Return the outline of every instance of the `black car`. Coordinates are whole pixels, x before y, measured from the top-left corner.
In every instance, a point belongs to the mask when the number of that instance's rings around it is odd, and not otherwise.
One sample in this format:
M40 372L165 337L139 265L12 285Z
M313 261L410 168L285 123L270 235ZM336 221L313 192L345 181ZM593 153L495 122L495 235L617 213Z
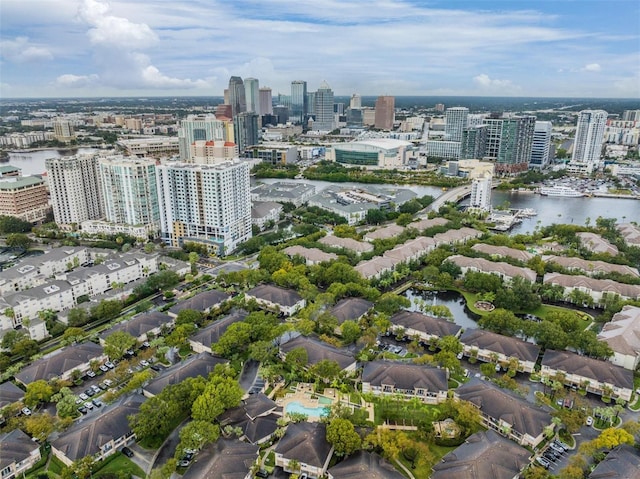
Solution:
M134 455L133 451L129 448L125 446L126 447L123 447L121 451L126 457L130 458L134 456Z
M78 410L82 415L87 414L88 411L86 407L82 406L80 406L79 408L78 406Z
M264 470L265 469L261 469L256 473L256 477L263 478L267 478L269 475L268 471Z
M92 389L90 388L84 391L84 392L87 396L91 397L95 395L95 391Z

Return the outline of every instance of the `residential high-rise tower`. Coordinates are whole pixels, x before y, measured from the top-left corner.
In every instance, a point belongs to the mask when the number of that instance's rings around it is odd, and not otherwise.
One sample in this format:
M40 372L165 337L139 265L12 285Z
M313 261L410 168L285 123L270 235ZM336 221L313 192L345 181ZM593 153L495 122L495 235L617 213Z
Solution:
M445 118L445 140L452 141L462 141L463 130L468 127L468 120L469 110L465 107L452 107L446 109Z
M529 165L530 168L543 169L549 164L550 158L550 151L552 127L552 123L548 121L536 121L535 126L530 160Z
M210 141L215 140L222 140L226 139L224 128L224 122L217 120L214 115L190 115L185 119L180 121L180 125L178 130L180 159L184 161L190 161L190 156L191 146L193 142L200 140Z
M235 116L233 120L235 142L238 147L238 151L241 156L244 156L244 153L247 147L259 144L260 130L258 124L258 120L259 116L254 113L246 112Z
M163 240L169 245L178 247L187 242L195 242L204 244L216 253L222 255L232 252L241 243L252 237L251 221L250 170L248 163L236 160L212 165L170 164L157 166L157 178L159 198L161 207L161 232Z
M485 119L483 124L487 126L486 133L485 156L496 161L495 172L502 174L516 174L527 170L532 148L535 120L535 116L522 116L510 118Z
M605 110L584 110L579 113L577 121L577 125L571 161L575 162L596 164L600 162L605 127L608 114Z
M83 221L103 218L103 201L99 185L97 163L97 157L93 155L75 155L70 157L50 158L44 161L47 173L55 223L68 225L73 224L79 225Z
M105 215L108 222L130 225L144 225L157 232L159 228L160 212L159 207L155 172L156 168L156 161L148 158L126 157L119 155L99 158L98 163L99 178L104 204Z
M473 208L478 208L487 211L491 209L492 176L490 174L486 174L479 178L475 178L472 182L470 202L470 206Z

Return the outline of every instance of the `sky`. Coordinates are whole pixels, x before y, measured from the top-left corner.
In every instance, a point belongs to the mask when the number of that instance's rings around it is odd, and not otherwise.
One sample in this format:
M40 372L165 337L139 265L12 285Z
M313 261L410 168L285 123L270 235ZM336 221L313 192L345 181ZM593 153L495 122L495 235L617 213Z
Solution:
M277 93L289 94L291 80L306 80L311 92L325 79L337 95L430 95L640 98L640 3L636 0L471 0L467 1L371 0L4 0L0 1L0 97L193 96L222 96L230 76L253 77Z

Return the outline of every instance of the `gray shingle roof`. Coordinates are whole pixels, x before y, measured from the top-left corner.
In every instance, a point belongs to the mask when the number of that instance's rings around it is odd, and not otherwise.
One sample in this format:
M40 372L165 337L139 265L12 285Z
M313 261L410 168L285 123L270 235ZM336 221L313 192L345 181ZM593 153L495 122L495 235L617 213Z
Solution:
M117 324L111 328L103 332L100 336L101 339L105 339L115 332L120 331L126 332L135 338L137 338L146 333L154 329L159 328L163 325L173 323L173 319L168 315L157 311L140 314L126 321Z
M8 405L16 402L21 401L24 396L25 392L13 383L8 381L0 384L0 409L1 409Z
M520 250L515 248L511 248L506 246L496 246L482 243L478 243L471 248L472 250L492 256L507 257L525 262L532 258L534 255L524 250Z
M290 351L296 348L301 347L307 351L308 364L312 365L324 360L332 360L337 362L343 370L355 362L355 359L349 352L335 348L323 342L303 336L299 336L281 345L280 348L285 354Z
M543 283L557 284L563 287L583 288L597 292L603 292L614 293L627 298L640 298L640 285L634 285L621 283L608 279L597 279L581 275L567 275L559 273L548 273L544 275Z
M227 315L202 329L195 335L191 336L190 340L201 344L206 347L210 347L219 341L220 336L222 336L229 326L234 323L245 319L248 314L247 311L239 309L234 309Z
M640 455L637 449L629 445L622 445L611 451L604 460L600 462L588 477L591 479L640 479Z
M454 391L456 396L474 404L486 415L497 420L502 420L511 425L513 430L521 434L527 434L534 438L539 436L551 422L551 417L548 408L535 406L520 398L506 392L490 383L475 378Z
M338 324L342 324L345 320L357 320L369 311L374 305L373 303L362 298L345 298L341 300L330 310L330 314L338 319Z
M386 460L377 454L366 451L358 451L327 471L333 479L369 479L404 479L404 476L400 473Z
M94 343L87 341L63 349L55 353L48 357L44 357L34 362L20 371L14 377L24 384L29 384L40 379L49 380L55 377L60 377L62 374L103 355L103 347Z
M230 295L216 290L209 290L198 294L186 300L180 302L170 308L169 312L176 315L182 310L189 309L200 311L206 311L222 303L231 297Z
M609 362L595 359L565 351L547 350L542 360L542 366L546 366L554 370L558 370L596 380L603 383L607 383L621 388L632 389L634 385L633 378L633 371L615 365Z
M119 438L132 432L127 417L136 414L145 399L139 395L125 397L122 401L109 406L99 414L90 415L75 423L52 442L52 446L63 453L66 457L73 461L98 453L103 445L113 439Z
M400 311L391 317L390 320L393 325L401 326L408 330L408 328L423 332L426 334L442 337L449 335L453 336L457 335L462 328L454 323L441 318L435 318L418 312Z
M263 284L257 286L246 293L247 295L268 301L272 303L291 307L303 299L296 291L279 287L271 284Z
M540 347L536 345L514 338L483 330L479 329L468 329L461 335L460 340L462 344L503 354L507 357L513 357L525 361L536 361L540 351Z
M380 387L384 385L394 386L397 389L407 390L422 389L432 392L447 391L448 387L447 375L446 370L427 366L387 361L373 361L365 364L362 376L362 381Z
M597 273L606 273L615 272L622 274L636 276L640 276L638 269L630 266L609 263L597 260L586 260L576 257L571 257L551 255L542 258L544 261L556 264L564 268L579 270L592 274Z
M360 253L372 251L375 248L369 243L363 242L350 238L344 238L338 237L331 235L329 235L319 239L318 242L329 246L351 250Z
M492 430L475 433L467 439L465 443L443 457L442 461L433 467L432 479L513 479L528 464L530 454L526 449L503 437Z
M185 479L244 479L247 475L252 465L257 461L259 447L254 445L245 443L235 440L221 439L206 447L198 456L198 461L192 465L182 477Z
M144 390L154 395L158 394L167 386L179 383L188 378L194 378L200 376L206 379L218 364L226 364L228 361L213 356L208 353L201 353L191 357L180 363L165 370L146 386L145 385Z
M285 459L292 460L296 460L301 463L320 468L322 468L330 456L332 451L332 446L326 441L326 426L324 423L312 422L302 422L298 423L290 423L285 434L279 442L275 449L275 452L282 455Z
M19 429L14 429L14 430L0 436L0 471L6 467L14 463L19 463L28 458L34 450L38 449L39 445L33 442L29 436Z
M627 305L619 312L614 315L611 321L605 324L597 337L598 340L605 341L611 348L615 352L626 355L635 356L640 356L640 308L638 307Z

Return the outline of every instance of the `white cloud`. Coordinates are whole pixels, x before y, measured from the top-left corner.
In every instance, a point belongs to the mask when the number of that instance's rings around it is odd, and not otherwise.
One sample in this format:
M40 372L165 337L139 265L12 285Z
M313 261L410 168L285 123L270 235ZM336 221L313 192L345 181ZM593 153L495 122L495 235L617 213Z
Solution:
M493 79L488 76L489 75L483 73L473 78L474 83L476 83L481 89L489 91L502 92L503 94L507 94L512 93L520 89L510 81L512 80Z
M11 62L20 63L37 62L51 60L53 59L53 54L46 48L31 44L28 37L17 37L12 40L4 40L0 42L0 53L3 58Z
M586 64L582 69L582 71L589 72L600 72L601 70L601 66L597 63L589 63L591 64Z
M98 82L99 78L97 75L82 75L64 74L59 76L56 80L56 84L62 87L80 88L89 86L94 85Z

